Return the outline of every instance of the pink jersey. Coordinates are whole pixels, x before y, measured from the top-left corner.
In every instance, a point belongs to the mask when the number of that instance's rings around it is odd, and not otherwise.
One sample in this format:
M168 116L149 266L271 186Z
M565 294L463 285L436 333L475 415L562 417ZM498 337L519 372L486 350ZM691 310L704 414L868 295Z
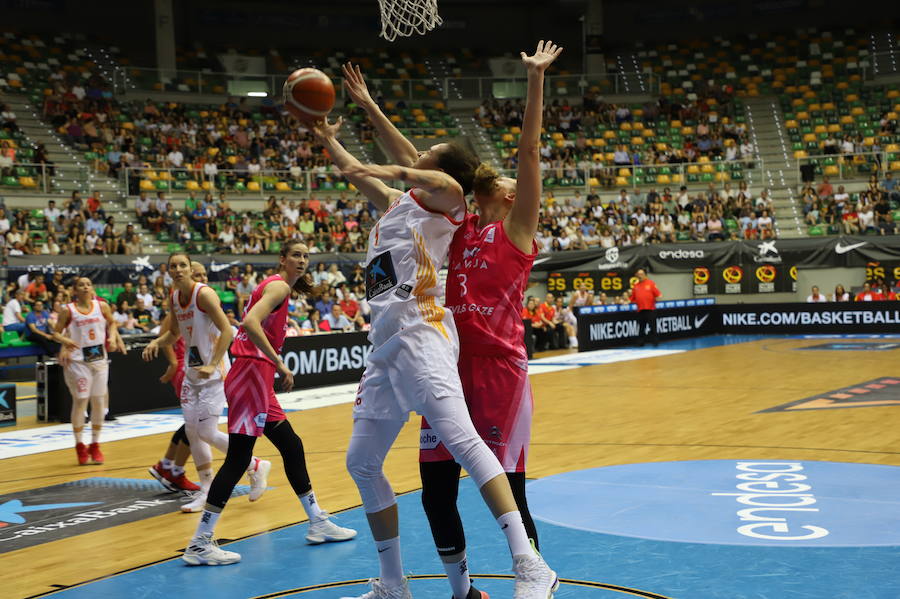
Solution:
M531 254L524 254L506 235L502 221L492 223L478 230L478 215L468 215L455 234L450 248L445 307L453 312L460 341L461 354L466 350L485 352L491 355L526 356L524 341L524 329L521 316L524 294L537 248L533 241Z
M289 296L287 296L281 305L268 315L262 322L262 326L267 338L277 353L281 353L286 334ZM235 359L243 357L255 358L271 362L265 355L249 338L243 326L241 326L231 347L231 354ZM251 297L244 310L243 318L262 296L265 287L272 281L285 281L280 275L274 275L262 280L252 293Z

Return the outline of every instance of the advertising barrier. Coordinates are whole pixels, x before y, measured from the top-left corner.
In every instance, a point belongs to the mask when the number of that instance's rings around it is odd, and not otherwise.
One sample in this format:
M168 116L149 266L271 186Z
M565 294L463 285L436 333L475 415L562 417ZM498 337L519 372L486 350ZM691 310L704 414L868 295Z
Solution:
M660 341L711 334L895 334L900 333L900 301L871 302L787 303L714 305L712 298L661 302L657 304L656 314L657 330ZM634 305L620 306L592 306L580 308L577 314L579 351L587 351L637 343L641 334Z
M591 306L580 308L577 316L579 351L586 351L626 345L636 344L642 335L635 304L620 306ZM698 300L676 300L657 303L656 316L656 329L660 342L677 338L700 336L715 333L718 323L716 306L711 298Z
M365 367L370 347L366 333L338 333L286 338L282 354L286 365L294 374L294 389L304 389L337 384L358 382ZM151 337L125 336L128 354L109 353L110 365L109 389L110 393L109 411L113 415L177 408L179 404L171 385L160 383L158 379L166 369L167 363L161 353L152 363L143 362L141 351ZM62 367L54 360L36 364L38 420L69 422L71 409L71 397L63 379Z

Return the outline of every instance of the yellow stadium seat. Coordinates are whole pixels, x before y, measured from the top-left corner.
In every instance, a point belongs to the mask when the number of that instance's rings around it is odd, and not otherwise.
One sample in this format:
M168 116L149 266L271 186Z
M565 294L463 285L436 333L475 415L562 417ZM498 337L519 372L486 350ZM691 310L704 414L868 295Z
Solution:
M609 162L612 162L614 159L614 153L612 152L607 152L605 155L605 160Z
M826 130L830 133L839 133L841 132L841 128L839 124L829 124Z
M662 142L659 142L655 144L656 149L659 151L666 151L668 148L667 144Z
M207 180L206 180L202 182L201 186L202 190L207 191L209 191L213 189L211 182Z
M171 173L168 171L161 171L158 175L158 179L162 181L168 181L172 180Z
M807 157L807 152L803 150L797 150L793 152L794 158L798 159Z
M518 126L514 126L510 128L510 132L515 135L517 135L521 134L521 128Z
M900 161L894 161L890 163L890 170L893 171L900 171Z
M155 170L144 170L143 174L145 178L151 180L149 181L154 181L158 179L159 177Z
M825 125L817 125L814 130L815 134L826 133L827 129Z
M636 145L643 145L644 141L642 137L632 137L631 139L631 143L633 146Z
M642 136L647 137L651 137L655 136L655 134L654 130L650 129L643 129L642 132Z
M555 132L551 134L551 139L556 140L562 140L564 139L564 135L560 132Z
M641 121L637 121L632 124L632 129L637 130L642 130L644 129L644 125Z
M27 176L23 176L18 179L19 183L22 187L29 188L33 188L37 187L37 184L33 177Z
M612 130L608 130L604 132L604 136L603 137L607 139L613 139L617 137L616 133Z
M892 143L891 144L887 144L885 147L885 151L888 152L894 152L892 153L900 152L900 144Z
M813 133L806 133L808 134L804 134L803 139L804 142L814 142L817 140L817 136Z
M701 166L701 172L704 173L711 173L715 171L715 170L712 164L706 163Z
M798 127L798 123L796 120L790 119L792 120L787 120L785 123L785 127L789 129L799 128Z
M632 125L629 121L625 121L620 124L619 129L622 130L630 130L632 129Z
M621 187L622 186L628 186L629 184L628 179L625 177L620 176L616 178L616 185Z
M154 191L155 187L153 183L145 178L140 181L140 191Z
M715 180L718 182L722 182L727 181L730 179L730 175L726 172L718 172L716 173L715 174Z
M824 169L824 174L829 176L834 175L838 175L840 171L838 166L836 165L827 165Z
M683 183L683 176L679 173L677 173L670 176L673 184Z
M618 171L618 176L621 177L627 177L631 176L631 172L630 169L626 168L620 168Z
M602 162L603 160L603 154L601 153L597 152L592 155L592 157L593 161L598 162Z
M194 180L189 180L186 182L186 186L187 190L192 191L196 191L200 189L200 187L198 183Z
M600 138L595 138L593 141L593 145L596 147L602 147L606 146L606 142L604 139Z
M250 191L260 191L260 185L258 181L251 181L247 183L247 190Z
M840 117L840 123L845 124L850 124L854 123L854 119L850 116L848 115L844 115Z
M687 167L687 173L690 174L699 174L700 170L698 166L696 164L692 164Z
M687 126L683 127L682 127L681 131L682 135L694 135L695 131L693 127Z
M658 175L656 180L658 184L670 184L671 180L669 175L665 174L660 174L662 175Z
M873 137L865 137L863 141L863 145L868 146L873 146L875 143L875 138Z
M700 156L697 161L697 162L702 163L706 163L710 162L710 160L708 156Z
M856 106L851 109L851 115L852 115L856 116L865 114L865 110L864 108L860 106Z
M278 191L289 191L290 187L286 182L282 181L278 181L275 185L275 189Z

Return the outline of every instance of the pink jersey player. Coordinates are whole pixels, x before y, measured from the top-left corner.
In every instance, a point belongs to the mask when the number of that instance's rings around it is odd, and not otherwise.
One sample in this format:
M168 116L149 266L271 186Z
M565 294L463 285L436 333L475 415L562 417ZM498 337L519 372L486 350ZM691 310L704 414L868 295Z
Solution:
M530 270L536 253L536 245L532 246L532 253L526 254L511 242L501 221L479 228L479 215L468 215L454 237L450 250L445 307L453 312L460 340L460 357L458 365L464 392L476 430L495 453L507 472L524 472L527 457L533 402L527 374L527 355L524 344L524 328L521 317L521 308ZM425 432L419 460L426 462L451 460L450 453ZM423 418L423 429L430 428ZM490 371L491 376L477 376Z
M249 337L245 329L241 326L231 347L234 362L225 382L225 393L228 400L228 432L256 436L262 436L265 423L284 420L286 416L276 397L273 385L277 366ZM275 352L280 354L285 339L288 310L287 296L261 323L265 335ZM275 281L286 282L279 273L264 279L253 291L244 311L245 316L261 298L267 285Z

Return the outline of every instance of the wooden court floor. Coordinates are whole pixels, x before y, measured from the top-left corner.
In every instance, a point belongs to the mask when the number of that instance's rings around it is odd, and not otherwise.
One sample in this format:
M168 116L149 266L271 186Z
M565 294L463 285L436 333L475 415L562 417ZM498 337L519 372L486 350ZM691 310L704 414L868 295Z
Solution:
M791 459L900 465L900 407L878 406L864 408L758 412L827 391L886 376L900 376L899 351L796 351L822 341L776 338L695 350L660 357L585 367L532 376L536 405L529 475L537 477L598 466L657 461L716 459ZM4 581L3 597L28 597L147 564L174 556L193 533L198 515L169 514L2 554L4 571L17 573ZM78 467L71 449L0 461L0 495L94 476L148 478L147 468L160 458L170 435L157 435L105 444L106 465ZM343 465L351 427L350 405L290 413L289 418L303 438L314 487L322 505L331 512L360 505L357 492ZM220 538L237 538L302 521L305 517L280 468L280 457L267 439L259 441L256 454L274 460L269 493L252 505L243 496L231 500L216 532ZM398 492L418 489L418 420L414 417L402 432L386 464L386 473Z

